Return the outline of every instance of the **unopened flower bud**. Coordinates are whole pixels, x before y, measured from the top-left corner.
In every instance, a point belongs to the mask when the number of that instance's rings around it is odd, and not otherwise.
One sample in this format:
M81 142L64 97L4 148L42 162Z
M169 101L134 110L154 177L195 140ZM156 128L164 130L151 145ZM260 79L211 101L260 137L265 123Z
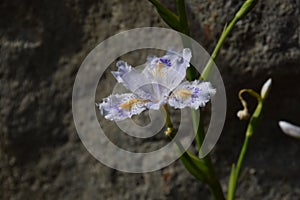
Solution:
M248 0L246 1L245 1L241 8L239 10L236 14L236 16L239 20L240 19L245 16L248 12L250 12L253 7L255 6L258 1L259 0Z
M172 132L173 132L173 128L168 127L166 131L165 132L166 137L167 136L171 136Z
M262 99L266 99L269 93L272 83L272 79L271 78L267 80L264 84L261 90L261 97Z
M243 109L245 110L241 110L237 112L237 117L241 120L248 120L250 116L250 115L247 109Z
M300 127L292 124L288 122L284 121L280 121L279 124L280 127L283 132L288 135L292 137L294 137L300 139Z

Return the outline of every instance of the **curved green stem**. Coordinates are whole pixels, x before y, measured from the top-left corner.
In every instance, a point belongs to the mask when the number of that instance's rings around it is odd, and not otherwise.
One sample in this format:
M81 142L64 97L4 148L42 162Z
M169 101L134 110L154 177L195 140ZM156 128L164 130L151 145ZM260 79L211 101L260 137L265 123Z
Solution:
M260 96L256 96L259 95L252 90L245 90L243 91L248 91L252 92L250 94L256 97L257 97L258 103L258 104L251 118L250 119L246 132L244 142L238 158L236 169L233 165L229 182L228 192L227 196L227 200L234 200L237 187L238 181L245 156L248 148L249 142L254 132L258 126L260 121L264 101L262 100Z

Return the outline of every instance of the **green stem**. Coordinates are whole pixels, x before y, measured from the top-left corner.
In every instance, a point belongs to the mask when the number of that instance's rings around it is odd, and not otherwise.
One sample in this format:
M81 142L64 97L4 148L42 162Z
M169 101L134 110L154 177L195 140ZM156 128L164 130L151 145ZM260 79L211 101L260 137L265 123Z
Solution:
M192 109L192 117L194 130L196 143L197 149L199 151L203 142L204 138L205 138L205 134L202 120L201 111L196 110ZM199 121L197 120L199 117Z
M241 150L239 156L237 163L236 168L233 167L231 172L233 175L230 181L229 180L229 185L227 197L227 200L234 200L237 187L238 181L245 156L246 153L248 148L249 142L256 128L258 127L260 120L263 107L263 99L260 98L256 92L254 96L257 96L258 104L251 118L250 119L246 132L244 142ZM255 91L249 90L251 95L253 95Z
M209 184L209 188L213 196L214 200L225 200L225 199L222 188L220 184L219 180L216 176L214 179L213 178Z
M212 67L214 63L214 61L218 55L222 46L223 45L225 40L227 37L231 32L238 20L239 19L235 17L230 23L227 27L225 24L225 27L216 46L212 54L210 59L209 60L202 73L200 79L203 80L207 79L210 73L211 73Z
M166 127L169 128L173 128L173 125L170 117L170 113L168 107L168 105L166 104L162 107L164 107L166 114Z
M203 163L204 163L208 170L207 172L208 174L208 179L207 183L212 194L215 200L224 200L224 194L220 183L215 171L215 169L210 156L209 154L202 158ZM192 110L192 113L194 128L196 135L195 140L196 138L197 149L198 147L199 156L201 156L201 147L205 137L205 134L203 120L201 116L203 116L201 110L198 111L199 113L198 112L197 114L197 110ZM200 115L199 121L195 120L199 117L196 115Z
M208 155L201 159L201 160L204 165L206 170L205 169L206 177L207 177L205 182L207 183L212 194L215 200L225 200L221 185L215 171L214 166L211 159L209 155ZM172 123L169 110L167 105L163 105L166 112L166 125L167 129L166 134L167 135L172 139L174 139L175 130ZM200 118L198 129L196 131L199 136L201 136L198 144L198 148L200 148L203 141L205 135L204 132L203 126L203 122ZM184 152L184 150L180 142L181 141L175 140L176 143L179 149L183 154L181 158L182 159L191 159L187 156L187 152ZM193 167L197 170L202 170L196 167L198 166ZM193 110L193 114L197 111ZM197 119L197 116L195 116L195 119ZM190 162L188 163L192 164L194 163ZM197 160L198 158L200 162L200 160L198 157Z
M253 7L254 7L258 0L246 0L244 3L235 15L231 22L230 22L228 26L225 25L224 29L216 46L212 54L210 59L204 69L200 78L199 79L203 80L207 79L212 69L212 68L214 61L218 55L221 48L224 42L227 37L232 31L236 23L241 19L249 12L250 12Z
M219 180L216 174L215 168L212 162L210 155L209 154L203 158L201 159L204 161L205 165L208 169L208 181L207 183L212 194L215 200L225 200L224 194Z
M227 196L227 200L233 200L235 199L235 195L238 181L240 174L241 169L245 156L245 155L247 151L250 138L251 137L246 136L238 159L236 168L233 168L234 172L233 173L233 179L229 181L233 182L231 183L231 187L233 188L229 188Z
M215 172L214 165L213 165L209 154L203 158L204 164L207 166L208 170L208 182L209 188L214 197L215 200L225 200L221 185L218 178L217 177ZM192 110L192 116L194 129L196 136L196 143L199 151L205 137L204 127L202 117L201 110L197 111L196 110ZM181 32L187 35L189 35L190 34L187 17L186 12L185 1L183 0L176 0L178 12L179 20L181 27ZM187 69L187 79L190 81L195 80L197 76L197 72L195 68L192 66ZM201 115L199 121L197 121L197 115ZM184 45L185 44L190 41L189 40L187 41L183 41ZM186 46L192 46L190 45L186 44L188 45Z
M236 180L237 180L240 174L241 169L245 156L245 155L247 151L250 139L250 137L248 136L246 136L241 150L237 163L236 168L235 174ZM236 181L234 185L238 184L237 183L237 181Z
M192 110L192 115L194 131L196 135L196 143L199 150L204 139L205 135L203 127L203 123L200 121L199 123L197 120L198 117L196 116L200 114L200 120L202 119L201 116L201 111ZM189 28L186 13L185 1L183 0L176 0L178 13L180 25L181 26L180 29L181 32L187 35L189 35ZM197 70L192 66L187 69L187 79L190 81L192 81L196 79L197 77ZM190 44L190 40L185 40L183 37L182 39L184 46L191 46Z
M174 130L173 124L171 120L170 113L168 107L167 103L166 105L165 103L163 106L165 110L166 114L166 128L167 128L165 132L166 135L170 137L173 137L175 133L175 128Z

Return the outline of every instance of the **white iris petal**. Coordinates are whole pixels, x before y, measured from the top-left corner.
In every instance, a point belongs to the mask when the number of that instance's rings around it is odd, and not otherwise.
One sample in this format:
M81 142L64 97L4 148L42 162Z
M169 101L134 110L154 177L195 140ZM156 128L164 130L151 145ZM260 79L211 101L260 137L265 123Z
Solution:
M187 69L190 65L189 63L192 56L190 49L183 49L182 53L179 53L172 51L168 51L167 54L161 57L148 57L147 60L145 69L141 72L137 71L125 62L121 61L117 62L118 71L111 72L120 84L121 83L133 93L130 93L111 95L103 100L98 106L102 114L106 119L118 121L131 117L131 116L139 114L146 109L158 110L160 106L167 103L171 106L178 108L190 107L196 109L204 106L209 101L216 91L209 82L196 81L190 82L186 81L182 82L185 78Z
M139 114L146 109L147 109L148 103L146 100L141 99L137 96L134 94L130 93L126 93L124 94L119 94L111 95L108 97L104 99L102 103L98 105L102 115L107 119L117 121L123 120L127 118L129 118L135 115Z
M186 81L182 83L174 90L169 98L168 102L170 106L181 109L186 107L190 107L196 109L200 107L204 107L205 105L211 98L215 93L216 91L209 82L205 82L197 80L196 80L192 82L190 82Z
M168 51L166 55L162 56L161 58L153 57L148 57L148 63L151 63L151 65L146 67L143 71L143 74L150 80L167 88L168 89L161 92L168 93L170 92L174 89L182 82L186 75L186 69L191 65L189 64L191 57L191 51L188 49L184 49L182 53L172 52L174 51ZM156 66L154 65L156 62Z
M139 96L139 97L146 98L146 99L151 98L151 94L153 93L153 89L151 85L147 84L144 84L146 79L146 77L142 74L123 61L118 61L116 65L118 67L118 71L113 71L112 73L119 83L123 84L123 85L133 93Z

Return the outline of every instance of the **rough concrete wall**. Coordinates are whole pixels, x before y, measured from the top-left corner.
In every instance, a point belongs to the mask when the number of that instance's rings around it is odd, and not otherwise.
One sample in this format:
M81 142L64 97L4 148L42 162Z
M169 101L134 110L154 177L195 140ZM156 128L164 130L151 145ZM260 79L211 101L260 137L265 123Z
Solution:
M38 0L16 1L3 0L0 4L0 130L0 199L152 199L209 199L209 190L186 172L179 161L160 171L143 174L130 174L118 172L99 163L85 149L77 136L72 117L71 106L71 92L76 73L81 63L90 50L103 40L123 30L139 27L150 26L167 27L161 20L151 5L146 1L135 0L128 2L120 0L101 0L97 2L89 0L64 0L42 1ZM264 120L252 141L241 177L241 183L238 193L238 199L298 199L300 195L299 155L300 151L300 143L282 134L277 126L277 120L286 119L300 124L299 109L300 91L299 86L300 68L300 2L296 0L266 0L260 2L251 14L237 24L232 35L227 40L217 60L217 64L223 76L227 92L228 104L228 119L220 140L212 156L217 165L217 170L225 190L231 164L235 159L242 142L245 123L237 120L235 113L240 107L236 94L241 89L247 87L258 89L268 77L273 77L274 84L264 114ZM224 24L230 19L242 2L236 0L224 1L203 1L187 0L192 36L211 52L222 30ZM173 9L173 1L164 1ZM111 124L107 123L108 129L116 130ZM112 79L111 75L107 75L108 85ZM142 144L136 148L147 148ZM158 145L160 141L152 141Z

